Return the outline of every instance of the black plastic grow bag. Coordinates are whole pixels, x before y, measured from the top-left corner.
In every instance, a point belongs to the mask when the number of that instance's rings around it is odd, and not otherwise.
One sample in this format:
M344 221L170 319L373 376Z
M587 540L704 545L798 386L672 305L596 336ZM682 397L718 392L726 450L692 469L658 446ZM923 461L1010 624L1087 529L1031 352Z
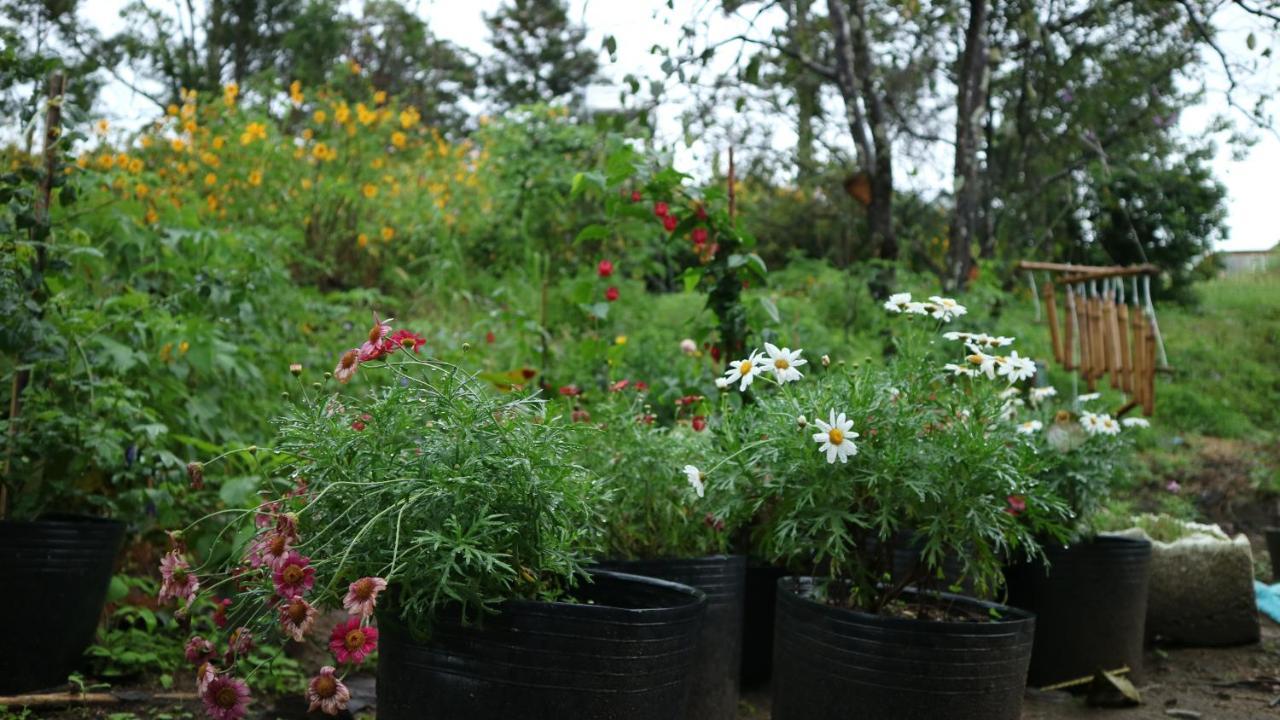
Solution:
M1093 675L1098 669L1113 670L1129 667L1131 676L1141 675L1151 555L1151 543L1142 539L1101 536L1066 547L1049 544L1044 547L1049 563L1047 570L1043 562L1023 563L1010 567L1006 573L1010 604L1034 612L1038 618L1035 645L1028 680L1031 685L1039 687Z
M741 657L746 560L744 556L719 555L695 558L603 562L604 567L632 574L659 578L698 588L706 594L707 605L689 678L690 699L684 717L688 720L734 720L737 716L739 686L738 677Z
M82 659L83 652L93 641L125 528L122 523L110 520L68 515L50 515L35 521L0 521L0 616L8 619L7 627L0 634L0 695L27 692L64 684Z
M581 585L574 593L579 603L507 602L496 615L484 617L483 626L463 625L454 618L440 618L426 641L417 641L390 613L379 611L378 720L568 720L671 720L683 714L695 641L705 609L705 595L695 588L661 580L599 570L592 572L594 583Z
M973 621L930 621L880 616L831 606L812 599L815 579L790 577L779 580L773 679L772 720L846 720L853 717L880 720L1019 720L1036 621L1031 613L961 596L942 594L942 600L960 606L976 617Z

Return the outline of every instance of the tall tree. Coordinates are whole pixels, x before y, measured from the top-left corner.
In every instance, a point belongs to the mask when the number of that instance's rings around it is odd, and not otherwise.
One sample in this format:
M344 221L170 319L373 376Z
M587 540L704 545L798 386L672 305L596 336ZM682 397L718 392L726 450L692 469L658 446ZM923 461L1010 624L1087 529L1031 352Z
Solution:
M489 41L496 52L483 70L483 79L498 105L505 108L558 99L583 88L596 77L599 67L597 52L584 46L587 29L570 21L565 0L509 0L493 14L484 16L490 32Z
M968 0L968 15L962 46L955 73L956 94L953 181L953 209L949 233L948 261L944 283L950 289L961 288L966 284L973 265L973 245L983 214L979 152L987 114L988 64L987 42L988 0Z

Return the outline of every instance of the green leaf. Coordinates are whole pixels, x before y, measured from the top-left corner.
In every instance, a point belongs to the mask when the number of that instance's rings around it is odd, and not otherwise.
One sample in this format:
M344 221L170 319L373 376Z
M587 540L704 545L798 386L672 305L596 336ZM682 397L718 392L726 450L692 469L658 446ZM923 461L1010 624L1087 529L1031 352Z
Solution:
M773 300L765 296L760 296L759 299L761 305L774 323L780 323L781 321L779 311Z
M703 268L699 267L688 267L681 275L685 292L692 292L698 285L701 281L705 272Z
M588 240L606 239L612 234L610 228L604 225L596 224L592 224L585 227L579 232L575 238L574 243L578 244Z

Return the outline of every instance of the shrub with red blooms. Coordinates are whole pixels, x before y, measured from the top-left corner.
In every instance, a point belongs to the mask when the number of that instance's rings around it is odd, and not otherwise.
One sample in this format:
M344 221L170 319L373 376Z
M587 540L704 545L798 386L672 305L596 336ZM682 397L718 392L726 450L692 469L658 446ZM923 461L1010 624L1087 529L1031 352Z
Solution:
M598 262L597 271L600 278L607 278L613 275L614 268L613 263L609 260L603 259Z
M332 660L317 670L305 689L310 708L333 716L346 709L351 694L342 680L378 649L377 616L389 613L418 633L430 633L433 618L449 604L473 620L510 599L561 598L583 575L584 550L594 544L595 488L572 458L581 429L545 412L543 403L532 398L496 395L470 373L422 355L423 338L376 316L360 347L339 349L341 373L320 384L298 373L299 388L281 419L274 449L279 476L264 482L258 506L217 513L202 522L231 521L219 538L244 538L231 547L213 547L204 563L186 548L181 533L171 533L173 548L162 560L163 585L158 600L188 613L202 592L217 597L216 634L190 637L184 648L207 714L215 720L242 720L251 702L249 653L256 644L302 641L312 635L317 617L325 610L345 611L347 618L333 629L326 643ZM458 528L468 528L466 552L474 562L456 565ZM361 378L361 393L343 392L353 378ZM198 466L210 471L224 455Z

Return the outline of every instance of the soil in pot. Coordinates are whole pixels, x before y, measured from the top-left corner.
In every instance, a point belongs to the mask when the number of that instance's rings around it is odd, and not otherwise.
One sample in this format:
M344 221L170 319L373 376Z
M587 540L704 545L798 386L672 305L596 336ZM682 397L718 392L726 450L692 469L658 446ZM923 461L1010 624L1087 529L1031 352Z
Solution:
M66 683L68 675L76 669L95 634L125 528L121 522L73 515L48 515L36 521L0 521L0 603L0 616L13 620L0 637L0 695L9 695L53 687Z
M611 720L670 720L683 716L694 649L707 601L701 590L666 581L596 569L591 574L595 582L575 588L577 603L505 602L498 614L484 618L482 626L461 624L455 616L439 618L426 641L418 640L388 612L379 610L378 720L418 720L422 718L458 718L468 720L561 720L567 718Z
M952 720L1018 720L1035 629L1035 617L1021 610L951 594L938 596L950 620L936 621L867 613L834 606L816 599L816 579L789 576L778 583L772 714L773 720L845 720L851 717L902 720L945 718ZM918 598L909 591L903 598L912 603Z
M1010 605L1034 612L1037 617L1035 644L1028 681L1031 686L1040 687L1093 675L1098 669L1114 670L1128 666L1131 678L1141 676L1151 556L1150 542L1129 538L1101 536L1066 546L1045 545L1048 568L1041 562L1016 564L1006 571Z
M707 605L689 678L689 703L684 717L688 720L734 720L737 715L739 688L738 676L741 659L746 561L744 556L719 555L696 558L605 562L601 566L630 574L654 577L695 587L706 593Z
M772 565L760 564L749 564L746 570L743 615L743 626L740 673L740 684L742 688L755 688L767 685L771 677L772 669L775 614L778 580L787 575L784 569Z

